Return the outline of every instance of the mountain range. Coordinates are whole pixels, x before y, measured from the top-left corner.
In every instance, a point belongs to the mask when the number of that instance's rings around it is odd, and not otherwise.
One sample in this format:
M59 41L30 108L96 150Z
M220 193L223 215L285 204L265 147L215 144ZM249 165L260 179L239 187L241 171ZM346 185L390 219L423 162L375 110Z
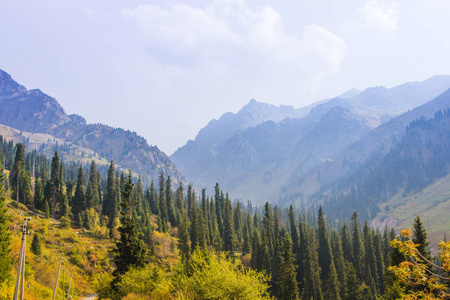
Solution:
M199 132L195 139L179 149L170 157L188 180L199 186L213 186L216 181L233 196L250 200L259 204L268 201L273 202L281 198L294 194L315 193L327 179L328 167L333 177L345 175L347 166L354 167L369 156L379 144L379 139L390 139L392 134L398 137L411 118L406 115L393 122L387 131L381 133L379 127L406 112L433 99L450 87L450 76L435 76L425 81L408 83L393 88L375 87L360 91L354 90L332 99L322 101L301 109L285 106L278 107L253 100L237 113L226 113L218 120L213 120ZM359 147L366 147L364 154L359 149L354 153L349 151ZM316 174L320 174L324 181L318 179ZM397 122L399 133L395 132ZM438 106L430 110L438 110ZM341 160L340 164L334 163Z
M323 100L301 108L290 106L277 106L252 100L237 113L225 113L217 120L212 120L191 140L181 147L169 158L155 146L150 146L145 139L133 132L100 124L88 124L82 116L67 114L57 100L37 89L29 90L13 80L9 74L0 70L0 135L25 144L28 149L36 149L50 157L57 149L64 161L81 161L86 163L93 159L100 164L108 164L111 159L123 170L129 169L142 176L145 183L163 173L172 177L175 183L185 180L192 183L195 188L213 187L217 183L234 198L260 205L267 201L283 206L289 204L326 203L332 214L341 212L345 217L357 208L363 219L370 220L375 227L387 225L396 227L405 225L418 211L409 207L421 207L433 235L444 231L431 224L443 214L450 204L450 160L448 156L450 113L450 76L435 76L425 81L406 83L392 88L372 87L362 91L354 89L334 98Z
M144 138L131 131L100 124L88 124L83 117L75 114L68 115L55 98L49 96L38 89L29 90L12 79L8 73L0 70L0 125L0 134L8 139L12 139L16 142L23 142L28 149L36 149L49 155L57 149L64 161L87 161L93 159L104 164L112 160L116 165L124 170L129 169L143 177L144 182L154 179L162 172L167 176L171 176L175 182L181 181L181 173L166 155L156 146L150 146Z

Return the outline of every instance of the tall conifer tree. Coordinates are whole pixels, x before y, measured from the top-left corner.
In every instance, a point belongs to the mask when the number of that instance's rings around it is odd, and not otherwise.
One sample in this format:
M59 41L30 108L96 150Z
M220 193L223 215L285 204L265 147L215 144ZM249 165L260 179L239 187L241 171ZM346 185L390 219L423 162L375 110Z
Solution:
M132 195L133 186L131 174L130 170L128 177L124 185L124 190L121 205L122 209L120 221L121 221L121 227L119 227L120 239L116 244L116 248L114 251L114 261L117 267L113 273L113 277L112 285L115 290L117 290L117 284L121 281L121 276L127 272L132 267L141 268L147 263L146 254L146 248L144 242L139 239L139 235L136 226L136 221L133 217L133 213L135 210L137 204Z
M73 198L72 211L73 215L76 216L84 210L85 210L85 199L84 180L83 167L80 165L78 173L78 177L76 187L75 193Z
M278 273L277 284L279 287L280 293L279 291L280 296L279 299L288 300L294 300L298 299L298 286L296 278L296 274L295 257L292 251L292 243L286 231L282 238L281 245L280 253L281 251L281 259L279 271Z
M110 229L113 228L114 221L118 216L118 203L116 203L116 197L115 193L116 193L115 179L114 175L115 169L113 161L111 159L110 165L107 172L107 179L105 188L104 199L102 207L102 214L108 217L109 221L108 226Z

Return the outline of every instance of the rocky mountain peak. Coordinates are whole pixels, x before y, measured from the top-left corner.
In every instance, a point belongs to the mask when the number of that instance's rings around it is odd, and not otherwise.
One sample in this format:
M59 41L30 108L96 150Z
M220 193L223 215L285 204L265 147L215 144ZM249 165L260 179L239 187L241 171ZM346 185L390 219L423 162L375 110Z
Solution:
M15 93L20 92L25 92L27 89L23 86L14 81L10 75L2 70L0 70L0 96L9 96Z

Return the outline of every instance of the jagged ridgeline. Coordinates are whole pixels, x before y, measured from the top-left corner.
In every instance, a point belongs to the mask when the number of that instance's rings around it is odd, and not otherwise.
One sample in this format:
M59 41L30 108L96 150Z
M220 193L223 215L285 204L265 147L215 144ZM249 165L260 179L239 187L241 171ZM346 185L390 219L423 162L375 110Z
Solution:
M3 141L1 145L6 153L14 153L6 181L12 200L23 204L49 219L52 215L63 227L82 228L87 232L107 232L103 239L116 241L117 247L112 258L117 268L112 277L107 274L99 288L99 295L120 299L128 294L141 294L137 298L147 296L157 300L182 294L203 298L204 293L219 293L223 298L264 299L270 294L280 299L295 299L299 297L306 299L356 299L360 297L372 298L383 293L385 266L389 264L389 242L396 234L386 228L381 232L370 228L367 223L362 226L355 212L350 220L334 219L319 207L279 208L266 203L264 207L253 207L250 202L246 204L233 200L216 183L211 196L203 188L199 193L191 186L173 185L170 177L160 174L157 182L151 182L148 188L138 179L133 180L131 174L119 173L111 163L104 178L93 161L87 166L62 164L56 152L51 160L34 151L26 153L23 145ZM135 284L136 280L145 280L144 284L154 288L143 289ZM173 289L163 290L164 285L171 285ZM76 254L68 251L68 260ZM234 276L245 279L229 281ZM40 244L49 239L44 235ZM35 242L33 251L39 252ZM196 281L201 279L202 285L197 285ZM219 255L224 250L227 256Z
M123 170L131 169L136 174L141 174L143 182L150 183L151 178L156 179L162 171L175 182L180 182L181 174L167 156L155 146L150 146L144 138L131 131L100 124L87 124L85 119L78 115L68 115L56 99L49 96L38 89L29 90L12 79L10 75L0 69L0 133L5 139L12 140L16 143L20 142L29 150L36 150L40 153L44 153L49 157L53 156L54 151L58 150L60 156L65 162L78 161L88 163L94 159L98 165L107 166L111 159Z

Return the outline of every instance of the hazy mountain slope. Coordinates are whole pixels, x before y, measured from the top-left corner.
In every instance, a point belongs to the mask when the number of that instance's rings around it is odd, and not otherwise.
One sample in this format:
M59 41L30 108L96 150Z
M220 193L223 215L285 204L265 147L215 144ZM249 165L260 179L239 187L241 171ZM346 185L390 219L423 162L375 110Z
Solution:
M380 205L381 210L371 222L371 226L382 228L386 225L390 227L401 229L411 228L415 217L419 214L423 224L427 231L428 239L432 241L442 240L444 233L450 233L450 225L448 221L448 213L450 210L450 174L445 177L440 179L418 192L406 194L401 188L398 193L385 202ZM436 250L436 243L431 249Z
M309 109L295 109L291 106L276 106L251 100L248 104L243 107L239 112L235 114L230 112L224 114L217 120L212 120L202 129L198 133L194 141L189 140L186 145L180 148L170 157L187 179L199 184L205 182L197 174L207 171L206 169L210 168L211 162L216 159L219 149L237 132L257 126L267 121L273 121L277 122L289 117L299 117L307 114Z
M112 159L116 164L125 169L130 169L134 172L140 174L146 178L156 178L161 171L170 176L176 181L181 178L181 174L168 157L155 146L150 146L145 139L132 132L100 124L87 124L83 117L76 115L67 115L62 106L53 98L38 90L28 90L13 80L9 74L0 70L0 123L21 131L33 133L45 133L80 147L92 150L108 161Z
M199 186L211 186L217 181L234 196L259 201L274 201L280 197L285 197L293 194L314 192L322 186L322 181L337 175L340 169L335 169L326 174L315 172L317 167L339 158L343 149L363 138L370 130L408 110L414 108L418 103L422 104L432 99L450 87L450 76L435 76L425 81L408 83L389 89L382 87L370 88L363 91L351 90L336 98L321 101L300 110L280 108L252 101L237 114L225 113L218 121L214 120L201 130L194 141L190 141L171 156L186 178ZM273 115L281 117L291 114L290 118L278 121ZM342 159L343 164L351 160ZM340 118L347 121L336 122ZM263 123L269 117L273 119ZM367 158L364 151L361 155Z
M318 200L326 198L333 211L339 211L348 216L355 208L367 219L374 217L385 202L391 201L399 191L403 192L403 197L418 193L441 178L447 176L450 172L450 154L448 150L450 146L450 108L443 111L438 111L432 119L420 118L409 124L404 135L400 140L387 154L382 157L375 155L366 160L361 166L348 175L337 180L335 184L318 196Z
M405 134L407 125L413 121L423 116L428 118L433 117L435 112L439 110L444 110L450 107L450 90L447 90L436 98L418 107L403 114L376 128L361 140L351 145L332 161L326 163L320 169L316 171L316 176L320 176L322 184L327 184L333 181L338 177L344 176L351 170L355 170L369 158L373 156L381 158L385 156L401 139Z

